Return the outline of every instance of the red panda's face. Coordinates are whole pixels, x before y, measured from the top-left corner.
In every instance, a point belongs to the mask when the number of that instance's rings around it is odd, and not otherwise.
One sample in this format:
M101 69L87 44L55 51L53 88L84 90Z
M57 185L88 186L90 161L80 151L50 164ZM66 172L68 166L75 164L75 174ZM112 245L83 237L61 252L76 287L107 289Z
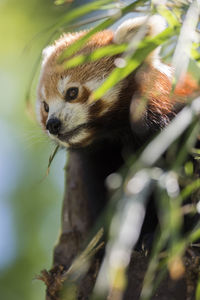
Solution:
M38 87L38 95L37 104L38 118L43 128L51 138L63 146L68 147L82 147L91 144L96 136L101 130L101 121L108 111L112 109L113 103L117 102L121 87L121 82L108 92L107 92L103 98L95 102L89 101L92 92L98 88L105 80L114 67L114 58L110 57L104 58L96 62L83 65L69 70L63 69L57 64L57 59L62 49L57 49L56 45L49 49L50 53L44 60L41 73L40 80ZM112 39L109 36L109 41Z
M98 88L107 78L115 66L115 57L105 57L93 62L87 63L71 69L65 69L58 64L58 59L61 53L71 44L83 36L87 32L79 32L77 33L67 34L63 36L51 46L45 49L44 58L38 88L37 106L38 110L38 118L43 128L49 136L60 144L66 147L83 147L92 143L97 137L104 138L108 135L116 134L117 129L122 131L122 128L129 119L129 109L130 101L137 87L137 84L134 73L129 82L125 79L108 91L102 98L95 102L90 102L92 92ZM80 50L78 54L83 54L90 53L95 49L114 43L115 44L128 43L134 36L142 26L142 34L153 36L157 34L165 28L163 21L160 16L153 16L149 18L143 17L128 20L121 24L115 32L107 30L98 33L91 37L84 47ZM160 49L155 49L146 59L149 65L160 70L159 75L161 71L164 77L168 76L168 66L162 67L158 54ZM147 93L144 83L142 93ZM149 94L155 93L153 86ZM152 106L155 110L154 98ZM122 122L122 116L125 121Z

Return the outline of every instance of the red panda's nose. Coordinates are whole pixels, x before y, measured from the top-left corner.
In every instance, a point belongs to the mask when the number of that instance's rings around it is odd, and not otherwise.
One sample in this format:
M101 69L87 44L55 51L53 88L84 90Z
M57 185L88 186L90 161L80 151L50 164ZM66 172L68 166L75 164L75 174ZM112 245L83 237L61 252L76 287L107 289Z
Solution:
M57 118L50 118L47 123L46 125L46 129L52 134L55 135L59 133L61 126L61 121Z

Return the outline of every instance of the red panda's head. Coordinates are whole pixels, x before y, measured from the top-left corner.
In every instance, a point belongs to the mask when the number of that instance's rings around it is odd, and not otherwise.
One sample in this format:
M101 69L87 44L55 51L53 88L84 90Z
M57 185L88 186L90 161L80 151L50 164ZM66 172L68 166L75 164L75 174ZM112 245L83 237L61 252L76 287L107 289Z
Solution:
M44 55L37 95L37 108L38 118L43 128L53 140L66 147L82 147L91 144L95 138L107 135L111 128L115 131L117 126L123 127L121 119L122 117L128 120L129 107L131 99L137 87L137 83L135 77L135 73L130 75L128 79L124 79L107 92L102 98L95 102L88 101L92 92L102 84L115 67L115 62L116 56L102 58L94 62L90 62L71 69L64 69L58 63L58 59L61 53L71 44L85 34L84 31L79 33L65 34L51 46L47 47L44 51ZM145 25L146 35L155 35L164 29L163 19L155 16L150 18L142 17L128 20L121 24L114 34L111 30L106 30L95 34L78 53L91 53L94 49L114 43L119 44L129 42L138 31L144 23ZM146 59L149 64L159 65L158 49L156 50ZM169 67L165 65L164 73L169 73Z

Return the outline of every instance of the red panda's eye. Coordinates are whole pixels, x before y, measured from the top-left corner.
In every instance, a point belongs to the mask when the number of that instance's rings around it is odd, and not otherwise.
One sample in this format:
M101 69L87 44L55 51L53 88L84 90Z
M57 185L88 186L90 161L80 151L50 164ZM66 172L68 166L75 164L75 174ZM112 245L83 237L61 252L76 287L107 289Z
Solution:
M44 100L43 103L45 112L49 113L47 112L49 112L49 106Z
M70 101L76 99L78 96L79 89L76 87L72 87L68 89L66 93L65 98L66 101Z

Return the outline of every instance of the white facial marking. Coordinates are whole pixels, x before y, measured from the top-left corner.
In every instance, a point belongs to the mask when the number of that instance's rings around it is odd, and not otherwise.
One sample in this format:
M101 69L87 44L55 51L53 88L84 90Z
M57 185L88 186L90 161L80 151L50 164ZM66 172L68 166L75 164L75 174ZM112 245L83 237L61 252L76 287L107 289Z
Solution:
M66 94L65 93L67 85L69 82L71 78L70 76L65 76L67 77L62 78L58 81L57 88L60 94L62 95Z
M86 129L84 129L79 132L81 133L78 133L73 136L69 139L69 142L60 140L55 136L49 133L48 134L50 138L56 141L60 144L65 147L69 147L69 145L74 145L78 143L81 143L84 139L88 137L89 135Z
M63 109L64 104L62 100L58 98L57 99L55 98L49 101L49 111L48 118L49 120L52 116L53 115L57 117L58 117L59 112Z
M53 140L57 142L61 145L65 147L69 147L69 143L68 143L64 141L59 140L56 136L51 134L48 132L47 131L48 136Z
M46 99L46 92L44 84L41 88L41 93L43 98Z
M90 91L94 91L95 90L99 87L104 83L105 79L101 79L97 80L98 79L93 79L89 81L88 81L84 84Z
M50 101L49 102L49 112L48 119L49 119L53 116L61 120L63 127L62 133L66 132L73 129L82 124L87 123L88 119L88 108L82 104L80 103L73 103L65 102L61 99L57 98L56 100L55 98Z
M78 103L65 103L61 111L60 112L60 119L64 121L64 124L66 124L66 128L70 130L73 129L82 124L87 123L88 119L88 109L84 104Z
M80 142L84 140L84 139L88 137L88 133L86 129L84 129L79 132L81 133L77 133L79 134L73 136L73 137L69 139L69 141L71 144L75 144Z

